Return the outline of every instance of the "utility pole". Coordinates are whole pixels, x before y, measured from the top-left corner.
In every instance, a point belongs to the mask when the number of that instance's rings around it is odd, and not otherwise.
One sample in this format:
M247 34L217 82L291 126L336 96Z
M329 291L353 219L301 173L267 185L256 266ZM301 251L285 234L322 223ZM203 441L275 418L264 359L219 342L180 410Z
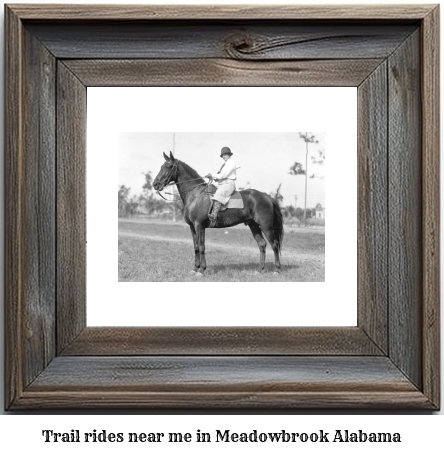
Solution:
M308 132L305 132L305 135L301 133L299 133L300 138L302 138L306 144L306 150L305 171L305 187L304 208L304 225L307 226L307 192L308 170L308 161L309 143L318 143L314 135L308 136Z
M306 141L306 153L305 172L305 192L304 211L304 223L306 227L307 225L307 220L306 222L307 216L307 176L308 170L307 166L308 164L308 141ZM308 132L306 132L306 136L308 139Z
M174 201L172 206L173 218L173 222L176 222L176 209ZM173 133L173 155L175 155L175 137L176 133ZM172 200L175 201L175 185L173 185L172 188Z

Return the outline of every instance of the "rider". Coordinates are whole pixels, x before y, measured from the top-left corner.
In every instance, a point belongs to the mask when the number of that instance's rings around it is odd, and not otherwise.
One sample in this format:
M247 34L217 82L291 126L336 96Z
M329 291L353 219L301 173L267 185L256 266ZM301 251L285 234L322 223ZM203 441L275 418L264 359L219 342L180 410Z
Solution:
M213 197L213 207L212 211L208 216L211 222L209 227L215 227L218 212L222 204L226 204L229 201L230 197L236 190L235 184L236 176L236 165L231 157L233 154L228 146L221 149L221 158L225 161L218 173L214 175L208 174L206 177L214 179L217 183L217 190Z

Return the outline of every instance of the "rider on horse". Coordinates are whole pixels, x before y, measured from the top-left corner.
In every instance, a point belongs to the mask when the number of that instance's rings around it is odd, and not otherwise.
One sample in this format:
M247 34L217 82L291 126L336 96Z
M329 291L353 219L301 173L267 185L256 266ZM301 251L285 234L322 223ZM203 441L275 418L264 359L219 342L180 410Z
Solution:
M235 184L236 176L236 165L231 157L233 154L228 146L221 149L221 159L223 157L224 163L216 175L208 174L206 177L213 179L217 182L217 190L212 198L213 202L213 207L212 211L208 216L211 222L209 226L211 228L215 226L217 219L217 215L222 204L227 204L231 196L236 190Z
M193 272L202 276L206 270L205 247L205 231L208 222L210 202L207 191L200 190L205 183L196 171L182 161L175 159L171 152L169 157L164 153L165 162L153 182L154 189L159 192L166 186L175 182L184 204L184 218L190 228L193 239L195 258ZM231 208L227 217L223 217L219 226L228 227L243 223L249 227L258 245L260 253L260 272L265 272L266 238L274 251L276 273L280 272L280 252L284 233L282 213L277 201L267 194L254 189L247 189L240 192L243 203L243 208ZM222 202L226 202L235 188L234 181L236 177L235 167L230 149L224 147L221 152L226 165L214 176L218 183L218 189L213 199L216 206ZM214 210L217 214L218 207ZM212 216L216 218L214 211Z

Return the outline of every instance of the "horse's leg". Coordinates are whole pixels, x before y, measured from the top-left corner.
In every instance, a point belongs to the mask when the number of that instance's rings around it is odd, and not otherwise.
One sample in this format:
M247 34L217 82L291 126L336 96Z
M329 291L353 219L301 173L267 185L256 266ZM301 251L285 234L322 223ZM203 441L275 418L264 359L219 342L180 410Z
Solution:
M198 242L197 235L194 225L190 224L190 228L193 239L194 248L195 256L195 265L190 274L195 273L199 270L200 266L200 257L199 246Z
M265 236L269 242L273 250L274 254L275 264L275 268L274 272L276 273L280 273L281 265L280 263L279 250L278 242L275 236L274 232L272 228L266 228L265 230L263 226L262 229Z
M247 222L252 234L258 245L260 253L260 265L259 272L264 272L265 270L266 243L265 238L264 240L263 234L258 224L252 220Z
M196 223L195 227L197 235L198 246L200 257L200 267L198 270L198 274L204 274L206 269L205 248L205 228L201 225Z

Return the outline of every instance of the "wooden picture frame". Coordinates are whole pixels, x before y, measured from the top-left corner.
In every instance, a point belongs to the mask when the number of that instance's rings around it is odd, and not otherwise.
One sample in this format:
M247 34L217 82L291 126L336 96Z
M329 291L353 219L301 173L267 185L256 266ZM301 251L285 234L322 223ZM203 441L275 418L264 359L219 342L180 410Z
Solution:
M435 5L285 6L260 7L244 6L112 6L7 4L6 9L6 400L5 409L62 408L263 408L411 408L437 410L440 406L439 296L439 7ZM343 85L358 86L358 327L214 328L86 328L85 253L85 151L86 87L125 85Z

